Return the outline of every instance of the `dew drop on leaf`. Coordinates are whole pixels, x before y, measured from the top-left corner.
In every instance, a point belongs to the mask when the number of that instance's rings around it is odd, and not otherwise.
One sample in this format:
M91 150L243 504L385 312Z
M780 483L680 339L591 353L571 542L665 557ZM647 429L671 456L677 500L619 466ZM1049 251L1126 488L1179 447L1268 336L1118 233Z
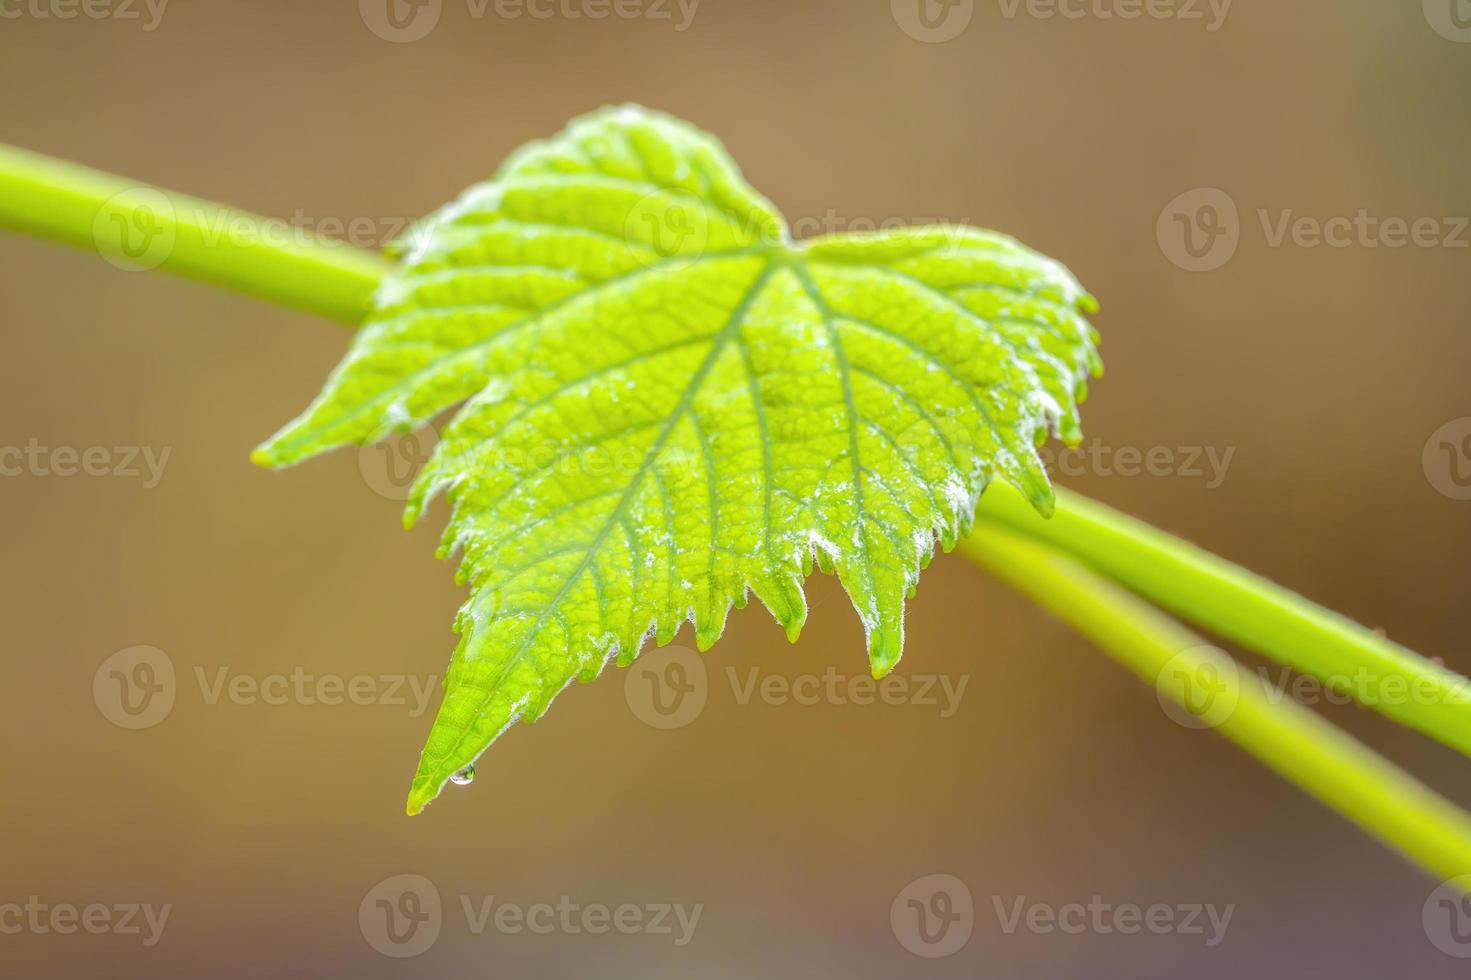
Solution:
M475 775L475 767L471 765L457 771L450 777L450 781L456 785L468 785L473 782Z

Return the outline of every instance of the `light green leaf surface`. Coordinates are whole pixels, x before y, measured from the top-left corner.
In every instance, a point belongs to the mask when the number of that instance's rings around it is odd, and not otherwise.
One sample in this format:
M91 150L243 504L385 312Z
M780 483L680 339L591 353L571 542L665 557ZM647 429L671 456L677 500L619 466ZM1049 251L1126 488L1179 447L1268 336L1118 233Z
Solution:
M328 449L411 428L466 398L420 476L405 515L410 525L441 490L453 507L441 554L463 553L460 577L470 585L443 701L413 783L408 810L416 813L512 723L536 719L573 679L592 680L610 660L627 665L651 636L663 645L690 619L702 650L719 638L730 609L754 593L794 640L807 614L802 582L814 563L837 574L865 626L872 671L882 677L900 659L905 602L938 541L948 548L969 526L979 493L997 475L1016 485L1045 514L1053 497L1035 447L1050 431L1071 442L1080 437L1076 408L1087 374L1099 370L1088 297L1064 267L994 232L939 226L793 242L774 207L747 185L716 140L674 119L633 106L580 118L558 138L522 149L498 173L416 227L346 358L315 403L255 453L262 465L285 466Z

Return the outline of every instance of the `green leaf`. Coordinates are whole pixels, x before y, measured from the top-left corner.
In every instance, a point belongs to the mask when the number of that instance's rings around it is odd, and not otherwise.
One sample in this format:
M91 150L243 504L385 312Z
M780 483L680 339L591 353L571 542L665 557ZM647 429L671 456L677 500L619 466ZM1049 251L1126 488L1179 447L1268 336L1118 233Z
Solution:
M347 357L306 412L257 450L256 461L273 467L408 428L467 398L419 477L405 515L410 526L442 490L453 508L440 554L463 553L460 578L470 585L443 701L413 783L408 811L417 812L513 722L535 720L573 679L592 680L610 660L627 665L651 635L664 645L688 619L703 650L721 635L729 609L754 593L795 641L807 613L802 584L813 563L838 576L864 624L872 671L882 677L898 662L903 642L903 608L938 540L948 549L969 528L978 495L995 475L1017 485L1044 514L1052 507L1052 490L1034 447L1051 431L1070 443L1081 437L1076 411L1088 372L1099 371L1094 332L1081 315L1094 304L1064 267L998 234L963 227L931 226L793 242L775 207L748 186L717 141L674 118L624 106L576 120L560 137L522 149L496 174L414 228Z

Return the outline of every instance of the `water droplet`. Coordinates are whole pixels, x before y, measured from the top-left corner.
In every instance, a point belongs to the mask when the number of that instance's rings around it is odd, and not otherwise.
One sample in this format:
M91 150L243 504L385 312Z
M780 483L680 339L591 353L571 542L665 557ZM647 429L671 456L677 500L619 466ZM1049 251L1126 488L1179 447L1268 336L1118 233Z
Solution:
M470 765L456 772L450 777L450 781L457 785L467 785L473 782L475 775L475 769L474 765Z

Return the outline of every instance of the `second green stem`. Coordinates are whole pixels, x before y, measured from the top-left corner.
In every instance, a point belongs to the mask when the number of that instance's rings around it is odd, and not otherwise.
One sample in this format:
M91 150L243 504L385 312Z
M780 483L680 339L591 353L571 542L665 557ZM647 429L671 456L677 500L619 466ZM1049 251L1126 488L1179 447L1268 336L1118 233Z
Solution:
M1055 614L1200 721L1196 727L1209 727L1230 739L1279 773L1439 878L1460 879L1471 874L1471 820L1462 810L1307 709L1290 701L1273 702L1258 684L1243 683L1233 664L1205 646L1204 641L1153 608L1045 545L994 525L983 524L959 544L959 552ZM1207 684L1215 687L1206 699L1192 696Z

